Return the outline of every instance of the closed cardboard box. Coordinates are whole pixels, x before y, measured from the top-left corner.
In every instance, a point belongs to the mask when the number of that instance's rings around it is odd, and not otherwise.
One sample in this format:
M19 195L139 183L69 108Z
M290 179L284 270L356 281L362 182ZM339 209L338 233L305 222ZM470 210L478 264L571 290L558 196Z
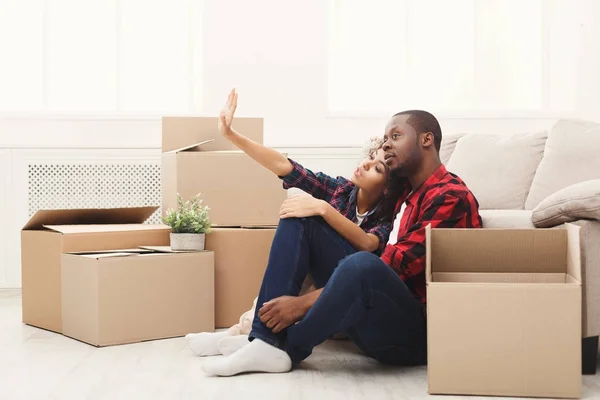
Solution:
M62 332L61 321L61 253L74 251L120 249L134 248L140 245L169 245L170 227L163 225L142 224L158 207L138 207L136 208L53 210L41 210L35 213L22 230L21 235L22 299L22 315L24 323L56 332Z
M209 216L213 226L260 226L277 225L279 221L279 210L287 195L280 179L241 151L205 151L206 142L164 153L162 157L162 201L164 214L169 208L177 209L177 194L187 200L200 193L204 205L210 208Z
M227 328L239 322L240 315L249 310L252 306L254 298L258 295L267 264L273 239L276 229L272 228L212 228L212 232L206 236L206 249L215 252L215 324L217 328Z
M206 146L206 151L221 150L236 150L237 148L228 140L222 136L218 130L218 120L216 117L166 116L162 118L162 152L166 152L182 148L211 139L215 140ZM236 117L233 122L232 127L245 136L259 143L263 143L263 118L257 118Z
M579 228L568 223L565 229L426 229L427 272L428 355L429 393L434 394L518 396L574 398L581 396L581 305L582 297Z
M181 336L194 332L214 332L214 255L210 251L190 253L146 252L140 251L69 254L62 254L62 310L63 334L96 346L114 345Z

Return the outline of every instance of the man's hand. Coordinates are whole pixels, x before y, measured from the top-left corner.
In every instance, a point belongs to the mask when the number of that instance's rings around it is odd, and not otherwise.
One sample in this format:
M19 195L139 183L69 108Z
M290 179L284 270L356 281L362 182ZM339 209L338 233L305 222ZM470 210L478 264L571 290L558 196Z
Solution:
M287 218L298 218L314 216L323 216L328 205L325 201L317 199L309 195L301 194L292 196L284 201L280 209L280 218L284 219Z
M237 100L238 96L235 90L236 89L232 89L225 104L220 113L218 123L218 128L220 132L223 136L227 137L231 136L232 132L232 128L231 127L234 116L235 111L237 107Z
M258 314L260 319L268 328L272 329L273 333L277 333L297 322L304 317L308 309L302 297L286 296L281 296L265 303L259 310Z

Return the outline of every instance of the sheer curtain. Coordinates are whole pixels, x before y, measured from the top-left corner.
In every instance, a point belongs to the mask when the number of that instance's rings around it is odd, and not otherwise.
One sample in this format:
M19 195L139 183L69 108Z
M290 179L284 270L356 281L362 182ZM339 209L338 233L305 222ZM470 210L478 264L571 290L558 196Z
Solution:
M191 112L200 108L201 46L201 0L0 0L0 96L0 112L8 113L16 111L75 114L83 113L134 114L177 112Z
M578 27L578 15L573 13L565 19L564 12L570 5L582 1L548 0L332 0L330 4L328 87L330 112L358 115L380 115L407 108L422 108L451 113L504 113L543 112L568 109L575 104L568 99L576 78L574 60L561 57L571 51L568 44L560 43L561 32L573 33ZM559 69L550 70L550 60L557 61L553 66Z

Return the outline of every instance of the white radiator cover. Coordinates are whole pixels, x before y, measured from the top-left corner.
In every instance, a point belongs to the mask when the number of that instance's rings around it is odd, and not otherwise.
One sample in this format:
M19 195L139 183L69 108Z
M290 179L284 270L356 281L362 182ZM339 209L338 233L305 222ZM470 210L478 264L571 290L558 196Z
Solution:
M94 163L63 163L48 162L42 163L28 164L28 217L32 216L35 212L41 209L105 208L144 206L161 205L161 175L159 162L149 163L145 162L131 163L114 162ZM160 208L149 218L148 223L160 223Z

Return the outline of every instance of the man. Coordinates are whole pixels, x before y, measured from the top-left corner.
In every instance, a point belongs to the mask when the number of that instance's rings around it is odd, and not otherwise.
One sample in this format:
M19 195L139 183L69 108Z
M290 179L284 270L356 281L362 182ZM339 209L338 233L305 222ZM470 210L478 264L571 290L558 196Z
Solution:
M350 339L367 355L383 363L403 365L426 364L427 355L426 336L425 227L430 224L434 228L480 228L481 224L477 200L460 178L446 170L439 157L442 134L439 123L433 115L423 110L409 110L394 115L385 128L383 149L386 153L386 161L399 181L403 182L395 212L394 228L381 257L365 252L350 254L335 266L319 254L324 247L345 245L340 237L317 217L281 220L276 236L287 237L290 257L266 271L248 344L226 358L207 361L203 368L209 374L228 376L244 372L288 372L294 362L300 362L311 354L313 348L338 332L346 332ZM320 289L297 298L299 286L308 272ZM303 262L297 258L311 259Z

